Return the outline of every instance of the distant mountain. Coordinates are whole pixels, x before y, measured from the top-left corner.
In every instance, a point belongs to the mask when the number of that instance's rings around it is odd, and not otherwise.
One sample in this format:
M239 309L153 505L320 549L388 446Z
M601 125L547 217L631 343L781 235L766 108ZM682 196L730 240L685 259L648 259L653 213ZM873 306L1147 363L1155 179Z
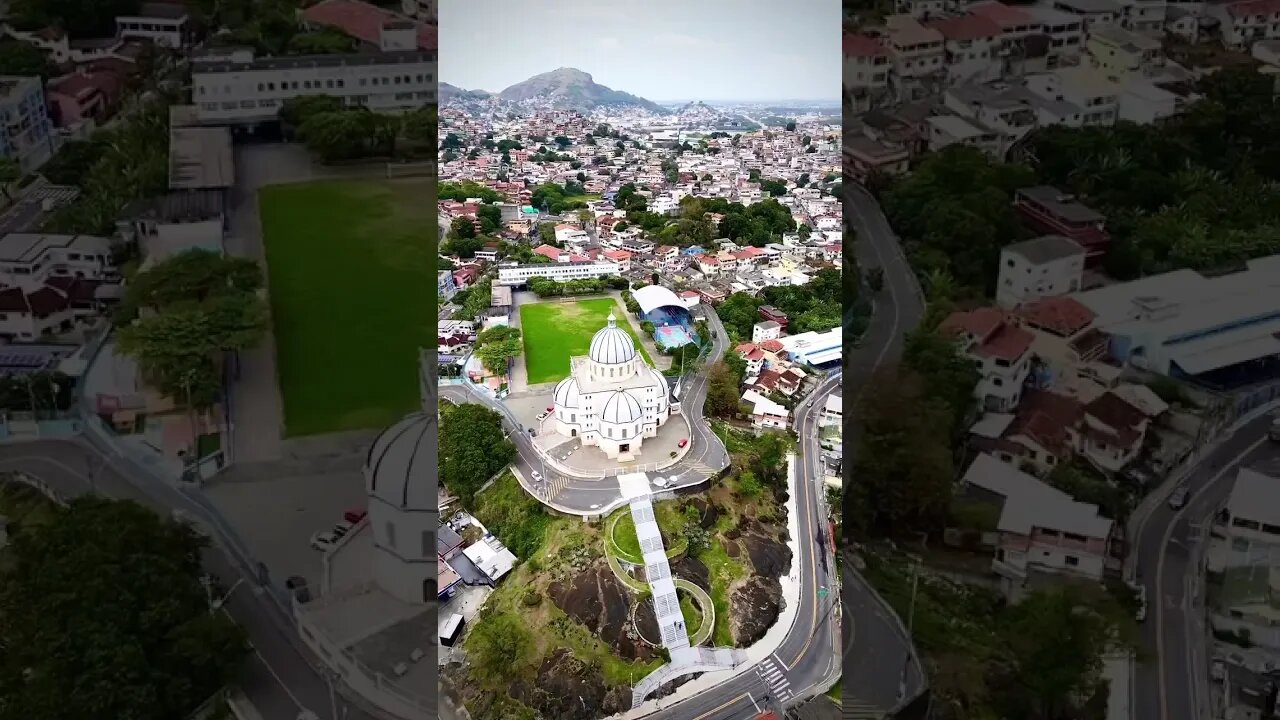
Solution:
M725 116L722 112L700 101L695 101L686 104L676 109L675 114L679 119L700 120L718 119Z
M561 68L537 75L507 88L498 93L499 98L515 102L582 111L588 111L603 107L630 107L641 108L659 114L666 114L666 109L654 102L622 91L617 91L594 82L590 74L573 68Z
M481 100L489 98L492 94L483 90L466 90L452 85L448 83L439 82L439 103L444 104L452 100Z

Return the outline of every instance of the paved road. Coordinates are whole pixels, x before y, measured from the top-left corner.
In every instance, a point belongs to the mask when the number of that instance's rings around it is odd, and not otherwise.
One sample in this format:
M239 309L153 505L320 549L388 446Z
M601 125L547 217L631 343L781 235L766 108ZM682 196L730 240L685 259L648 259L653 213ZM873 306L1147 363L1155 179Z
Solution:
M245 579L224 606L231 616L246 629L255 648L240 683L248 699L266 720L293 720L302 708L309 709L325 720L378 720L335 694L313 664L319 661L305 654L282 624L287 621L270 599L255 590L255 584L217 546L204 553L204 568L221 579L228 589L239 579ZM139 478L144 471L132 467L128 460L102 454L82 441L46 440L19 444L0 445L0 471L20 471L39 478L65 497L74 497L90 491L90 475L99 493L114 498L134 500L168 516L176 506L190 512L194 510L175 489L164 493L151 488L146 491L129 478Z
M746 671L712 688L648 716L656 720L749 720L775 699L790 707L811 696L826 681L834 681L840 674L840 640L833 579L836 569L826 531L820 449L818 445L819 419L827 397L840 386L841 379L838 373L823 381L795 410L796 430L800 440L799 473L797 480L797 506L799 514L800 550L793 568L799 570L801 582L799 605L794 625L776 650L753 670Z
M1192 496L1181 511L1174 511L1163 501L1151 512L1138 532L1136 551L1139 581L1147 588L1148 620L1141 628L1142 647L1153 660L1137 666L1134 681L1135 720L1197 720L1208 715L1210 700L1207 687L1206 622L1204 612L1203 573L1198 561L1201 549L1196 541L1204 524L1228 497L1238 468L1273 462L1280 457L1280 447L1266 440L1266 430L1273 417L1269 413L1247 424L1208 455L1191 472L1183 484L1191 489Z
M856 232L854 247L858 265L863 271L876 266L884 269L884 286L873 298L873 312L859 346L846 356L846 406L857 403L862 391L878 369L893 366L901 355L904 336L920 322L925 308L916 280L887 221L873 197L854 182L845 182L844 214L846 226ZM910 646L892 612L877 599L849 562L844 562L843 600L846 620L843 626L845 654L844 704L887 712L896 706L905 667L908 697L917 691L923 672L913 660ZM846 421L846 463L851 463L859 429L854 412ZM852 318L846 317L846 327Z

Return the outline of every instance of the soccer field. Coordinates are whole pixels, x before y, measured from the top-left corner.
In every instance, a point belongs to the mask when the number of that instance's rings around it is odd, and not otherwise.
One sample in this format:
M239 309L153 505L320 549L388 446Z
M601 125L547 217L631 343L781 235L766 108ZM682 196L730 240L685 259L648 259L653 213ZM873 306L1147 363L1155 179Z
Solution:
M435 212L433 181L353 180L264 187L259 198L279 374L287 436L384 427L419 406L418 350L431 345L434 330Z
M625 316L625 309L611 297L570 302L527 304L520 307L521 328L524 345L524 354L529 384L553 382L569 376L569 357L587 354L593 335L607 324L607 317L612 309L619 325L636 340L636 345L644 359L651 363L650 357Z

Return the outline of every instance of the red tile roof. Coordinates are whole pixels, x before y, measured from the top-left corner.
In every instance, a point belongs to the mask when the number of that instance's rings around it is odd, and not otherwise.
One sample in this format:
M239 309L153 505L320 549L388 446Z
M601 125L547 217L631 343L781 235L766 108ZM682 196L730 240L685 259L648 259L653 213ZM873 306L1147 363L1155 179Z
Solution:
M925 24L941 32L946 39L954 41L968 41L984 38L994 38L1002 33L1002 28L996 21L983 15L967 14L954 17L935 20Z
M1067 428L1075 428L1084 418L1084 407L1080 402L1071 397L1036 389L1029 389L1023 395L1014 421L1004 435L1007 439L1022 434L1061 457L1071 453L1071 438Z
M843 37L843 56L848 57L866 57L887 56L888 52L878 39L863 34L845 33Z
M321 0L323 1L306 9L303 13L304 21L314 24L334 27L363 42L375 45L380 44L381 31L384 24L393 21L405 22L410 20L401 15L358 0ZM437 27L413 21L418 28L418 45L420 50L437 50Z
M1070 337L1087 327L1095 319L1096 314L1077 300L1064 296L1038 300L1020 308L1017 312L1026 322L1036 327L1045 329L1063 336Z
M1128 447L1141 438L1141 425L1148 419L1143 412L1112 392L1106 392L1096 398L1085 407L1085 413L1113 429L1115 433L1108 433L1099 428L1093 428L1094 434L1112 438L1112 442Z
M735 348L736 352L748 360L763 360L764 354L759 347L751 343L743 343Z
M616 250L603 253L609 259L617 261L625 261L631 259L631 253L624 250Z
M996 331L1006 319L1005 313L997 308L984 307L969 311L960 311L954 312L945 319L939 327L940 331L954 335L962 331L971 334L981 341Z
M1009 6L997 1L976 3L968 7L969 12L981 15L993 21L1003 29L1007 30L1019 26L1039 24L1033 16L1021 9Z
M1243 0L1239 2L1231 3L1225 6L1226 12L1233 17L1244 17L1258 15L1270 15L1274 13L1280 13L1280 0Z
M784 345L777 339L770 339L762 342L759 346L762 349L769 352L779 352L784 349Z
M1032 333L1017 327L1008 322L1006 314L997 308L979 308L972 311L952 313L939 327L942 332L956 335L962 332L970 334L976 338L977 344L973 351L979 355L1012 361L1022 356L1030 347L1034 339Z
M561 252L559 249L547 244L543 244L533 249L533 253L545 256L554 260L559 258Z

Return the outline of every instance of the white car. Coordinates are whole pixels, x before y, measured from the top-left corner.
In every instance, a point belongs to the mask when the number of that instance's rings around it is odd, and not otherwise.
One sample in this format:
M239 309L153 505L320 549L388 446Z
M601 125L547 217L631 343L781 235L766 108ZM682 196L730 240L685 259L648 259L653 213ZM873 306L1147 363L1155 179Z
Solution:
M331 550L339 537L333 533L328 531L318 531L311 536L310 542L310 546L314 549L324 552Z
M534 481L539 483L543 481L543 476L539 472L535 470L530 472L530 476Z
M337 537L341 537L348 533L354 526L354 524L344 520L337 523L335 525L332 529L332 533Z
M665 488L668 484L668 480L661 477L656 477L653 481L653 485L654 485L660 488Z
M1170 495L1168 503L1170 508L1174 510L1179 510L1186 504L1189 494L1189 490L1185 487L1179 487Z
M544 411L538 415L537 414L536 420L540 422L546 418L549 414L549 413Z

